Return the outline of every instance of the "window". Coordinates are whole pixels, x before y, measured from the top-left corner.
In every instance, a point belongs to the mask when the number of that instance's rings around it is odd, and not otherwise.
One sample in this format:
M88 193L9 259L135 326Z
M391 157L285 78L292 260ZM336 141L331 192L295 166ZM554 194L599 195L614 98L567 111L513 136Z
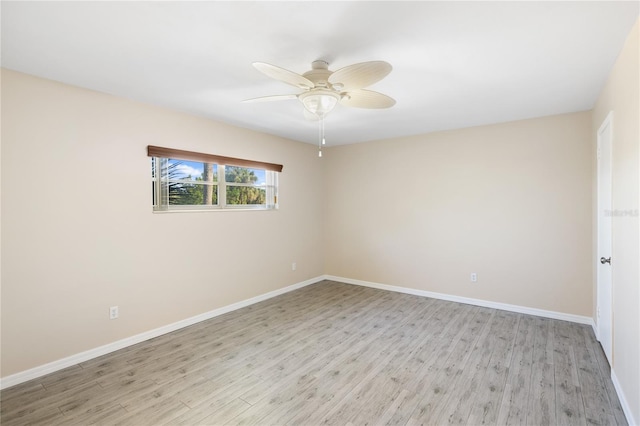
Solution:
M213 210L220 209L277 209L278 172L282 170L281 165L169 149L149 146L148 152L151 159L153 211Z

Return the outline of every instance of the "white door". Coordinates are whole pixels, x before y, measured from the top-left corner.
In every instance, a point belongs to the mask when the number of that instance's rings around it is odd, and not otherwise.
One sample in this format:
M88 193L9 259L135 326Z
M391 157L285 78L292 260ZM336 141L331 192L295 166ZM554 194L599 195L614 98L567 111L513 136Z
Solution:
M613 298L611 257L612 249L612 219L613 215L612 206L612 138L613 112L610 112L598 130L597 143L598 166L597 171L597 205L598 209L597 228L597 321L598 338L611 366L612 360L612 330L613 326L612 305Z

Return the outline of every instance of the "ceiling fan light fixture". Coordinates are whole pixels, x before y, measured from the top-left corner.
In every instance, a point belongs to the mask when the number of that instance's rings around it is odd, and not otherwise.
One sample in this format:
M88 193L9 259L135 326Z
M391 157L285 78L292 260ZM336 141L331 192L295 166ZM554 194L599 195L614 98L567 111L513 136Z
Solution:
M333 110L340 98L340 94L327 90L318 90L316 89L300 94L299 98L307 111L321 118L325 116Z
M341 68L335 72L329 71L327 62L323 60L317 60L312 63L312 69L301 75L277 66L262 62L254 62L252 66L267 76L305 90L301 93L297 94L270 96L250 99L245 102L253 102L292 99L297 99L303 104L305 118L319 122L318 148L318 156L322 158L322 149L326 142L324 132L324 117L333 110L338 102L347 107L353 107L375 109L392 107L396 101L384 94L362 88L373 84L385 77L393 69L389 63L382 61L372 61L354 64Z

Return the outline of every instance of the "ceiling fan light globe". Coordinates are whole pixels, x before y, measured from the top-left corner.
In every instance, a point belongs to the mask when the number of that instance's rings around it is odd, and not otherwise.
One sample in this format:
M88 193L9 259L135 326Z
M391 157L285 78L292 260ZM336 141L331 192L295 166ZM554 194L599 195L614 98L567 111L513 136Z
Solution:
M299 98L307 111L321 118L325 116L332 111L340 99L340 95L330 91L317 90L304 93L299 96Z

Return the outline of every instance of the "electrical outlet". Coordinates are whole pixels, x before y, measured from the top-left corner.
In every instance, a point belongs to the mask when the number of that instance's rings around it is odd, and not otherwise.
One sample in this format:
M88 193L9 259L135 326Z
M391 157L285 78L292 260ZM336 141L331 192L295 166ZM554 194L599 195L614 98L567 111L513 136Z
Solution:
M111 320L116 319L118 318L119 314L119 310L118 306L114 306L109 308L109 317Z
M292 271L296 271L297 267L296 261L295 263L294 261L291 265L291 269Z
M473 282L477 282L478 278L477 277L477 273L471 273L470 276L470 281Z

